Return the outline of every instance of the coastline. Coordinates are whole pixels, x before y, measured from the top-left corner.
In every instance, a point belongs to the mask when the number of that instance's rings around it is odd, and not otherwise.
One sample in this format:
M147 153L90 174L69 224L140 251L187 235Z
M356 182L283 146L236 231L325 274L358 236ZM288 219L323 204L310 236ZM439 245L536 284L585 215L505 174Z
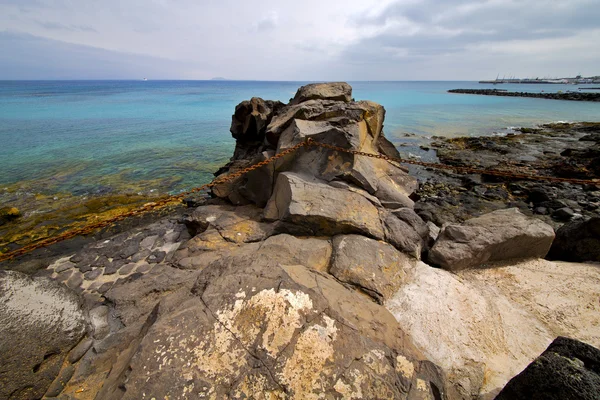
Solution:
M519 92L514 92L501 89L450 89L448 93L466 94L509 97L523 97L547 99L557 100L576 101L600 102L600 93L567 92L547 93Z

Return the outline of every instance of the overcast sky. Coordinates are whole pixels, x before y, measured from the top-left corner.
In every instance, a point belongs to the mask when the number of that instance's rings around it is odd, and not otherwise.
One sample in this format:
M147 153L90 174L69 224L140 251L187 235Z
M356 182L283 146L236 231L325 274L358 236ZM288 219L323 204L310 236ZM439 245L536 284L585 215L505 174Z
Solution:
M550 77L600 75L600 0L497 0L484 1L460 0L138 0L0 0L0 79L184 79L208 79L218 76L234 79L265 80L467 80L492 79L497 76Z

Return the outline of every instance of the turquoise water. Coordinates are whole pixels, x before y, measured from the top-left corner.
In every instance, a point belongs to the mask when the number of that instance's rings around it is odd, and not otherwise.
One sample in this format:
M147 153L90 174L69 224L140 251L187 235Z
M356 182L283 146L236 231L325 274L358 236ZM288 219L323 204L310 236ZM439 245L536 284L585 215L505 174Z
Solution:
M226 162L233 152L234 142L229 133L231 116L237 103L255 96L287 102L303 82L207 81L42 81L24 82L0 82L0 184L9 185L24 181L31 182L41 190L70 192L76 194L122 191L129 187L142 191L175 192L188 189L210 181L213 171ZM387 136L398 146L407 141L404 134L412 133L422 137L460 135L477 135L505 132L508 127L526 126L555 121L600 120L600 104L536 99L449 94L445 91L454 88L485 88L493 86L469 82L354 82L354 98L372 100L383 104L387 111L385 129ZM577 90L573 85L502 85L502 89L528 91Z

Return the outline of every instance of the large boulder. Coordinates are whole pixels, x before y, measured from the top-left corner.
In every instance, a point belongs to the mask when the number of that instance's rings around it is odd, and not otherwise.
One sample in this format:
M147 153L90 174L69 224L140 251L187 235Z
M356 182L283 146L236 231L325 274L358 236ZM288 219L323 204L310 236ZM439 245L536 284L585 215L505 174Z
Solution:
M496 211L466 221L461 225L449 225L444 228L429 253L428 260L432 263L453 271L480 266L487 262L520 258L539 257L544 258L549 250L555 235L551 226L537 219L523 215L517 208Z
M548 254L548 259L553 259L569 261L600 261L600 215L586 220L578 220L567 223L557 230L556 237Z
M398 251L392 246L385 242L372 239L358 235L341 235L333 238L333 258L329 272L339 280L356 286L371 296L381 304L392 296L407 279L413 271L416 261L408 256Z
M42 397L60 372L67 354L83 338L87 328L81 302L77 295L64 286L58 284L46 278L32 278L18 272L10 271L0 271L0 366L0 399L38 399Z
M364 195L351 191L333 187L325 183L290 172L279 174L273 195L266 207L264 213L265 219L282 222L279 227L293 233L316 235L329 235L355 233L361 233L374 238L383 239L384 235L377 207Z
M324 100L333 100L346 102L350 102L352 99L352 87L348 84L344 82L333 82L329 83L316 83L303 86L299 88L294 98L290 101L290 105L299 104L306 101L319 99Z
M267 398L298 398L317 399L330 392L331 396L351 398L446 398L447 390L443 375L434 364L420 360L420 353L412 346L390 314L382 307L344 286L331 277L301 265L284 265L272 259L273 251L264 249L246 251L243 247L213 263L198 276L190 297L177 306L176 312L160 311L129 362L121 367L125 374L120 383L122 399L154 398ZM281 241L278 246L295 245Z
M522 372L509 381L496 398L496 400L556 400L569 399L594 400L600 398L600 350L582 342L564 337L557 337L547 349Z
M496 268L462 270L455 273L418 263L414 273L385 304L418 347L422 350L427 358L443 368L458 394L454 398L491 400L510 380L530 363L559 335L573 337L595 346L600 346L600 307L597 294L600 283L600 269L593 264L557 263L536 259Z

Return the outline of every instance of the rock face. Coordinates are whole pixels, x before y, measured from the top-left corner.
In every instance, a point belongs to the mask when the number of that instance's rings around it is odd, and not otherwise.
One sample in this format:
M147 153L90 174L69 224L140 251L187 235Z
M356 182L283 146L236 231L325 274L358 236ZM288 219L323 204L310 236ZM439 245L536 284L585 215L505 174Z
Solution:
M316 141L341 147L346 149L374 153L380 152L397 157L398 153L383 133L384 108L379 104L368 101L351 101L351 86L344 83L306 85L300 88L295 98L285 106L255 98L239 105L234 116L231 131L237 141L236 150L231 163L218 172L225 174L233 172L279 153L309 138ZM408 175L406 169L381 159L371 159L321 148L302 149L282 159L275 165L266 166L229 184L219 185L212 190L215 195L238 205L253 203L263 208L270 197L278 191L279 175L288 172L304 174L324 182L343 181L365 191L379 200L382 206L391 208L412 207L414 203L408 196L417 188L416 180ZM270 121L265 128L265 121Z
M80 299L67 288L45 278L32 278L17 272L0 271L0 363L2 367L0 373L0 399L28 399L41 398L45 393L59 373L69 350L77 344L86 332L85 320Z
M557 337L541 355L522 372L511 380L497 396L496 400L521 399L582 399L588 400L597 399L600 393L600 350L579 341L563 337Z
M548 253L555 235L552 227L536 219L527 217L519 212L517 208L496 211L467 221L461 225L449 225L444 228L429 253L429 261L444 268L451 270L458 270L478 266L489 261L498 261L516 258L543 257Z
M344 82L336 82L334 83L321 83L311 84L301 87L297 92L294 98L289 103L293 105L301 103L310 100L322 99L323 100L333 100L346 102L350 102L352 99L352 87L348 84Z
M600 217L593 217L584 221L573 221L558 229L555 239L548 255L548 259L553 259L569 261L600 261Z
M381 303L390 298L413 272L416 260L398 251L392 246L387 243L371 239L358 235L341 235L333 238L333 261L329 272L339 280L357 286Z
M414 273L385 304L396 318L402 328L431 361L443 368L452 387L458 392L454 398L464 399L477 398L490 400L516 375L530 363L558 336L567 336L579 339L596 347L600 346L600 308L596 293L600 284L600 269L595 265L556 263L543 260L533 260L506 266L498 265L493 268L464 270L454 273L418 262Z

